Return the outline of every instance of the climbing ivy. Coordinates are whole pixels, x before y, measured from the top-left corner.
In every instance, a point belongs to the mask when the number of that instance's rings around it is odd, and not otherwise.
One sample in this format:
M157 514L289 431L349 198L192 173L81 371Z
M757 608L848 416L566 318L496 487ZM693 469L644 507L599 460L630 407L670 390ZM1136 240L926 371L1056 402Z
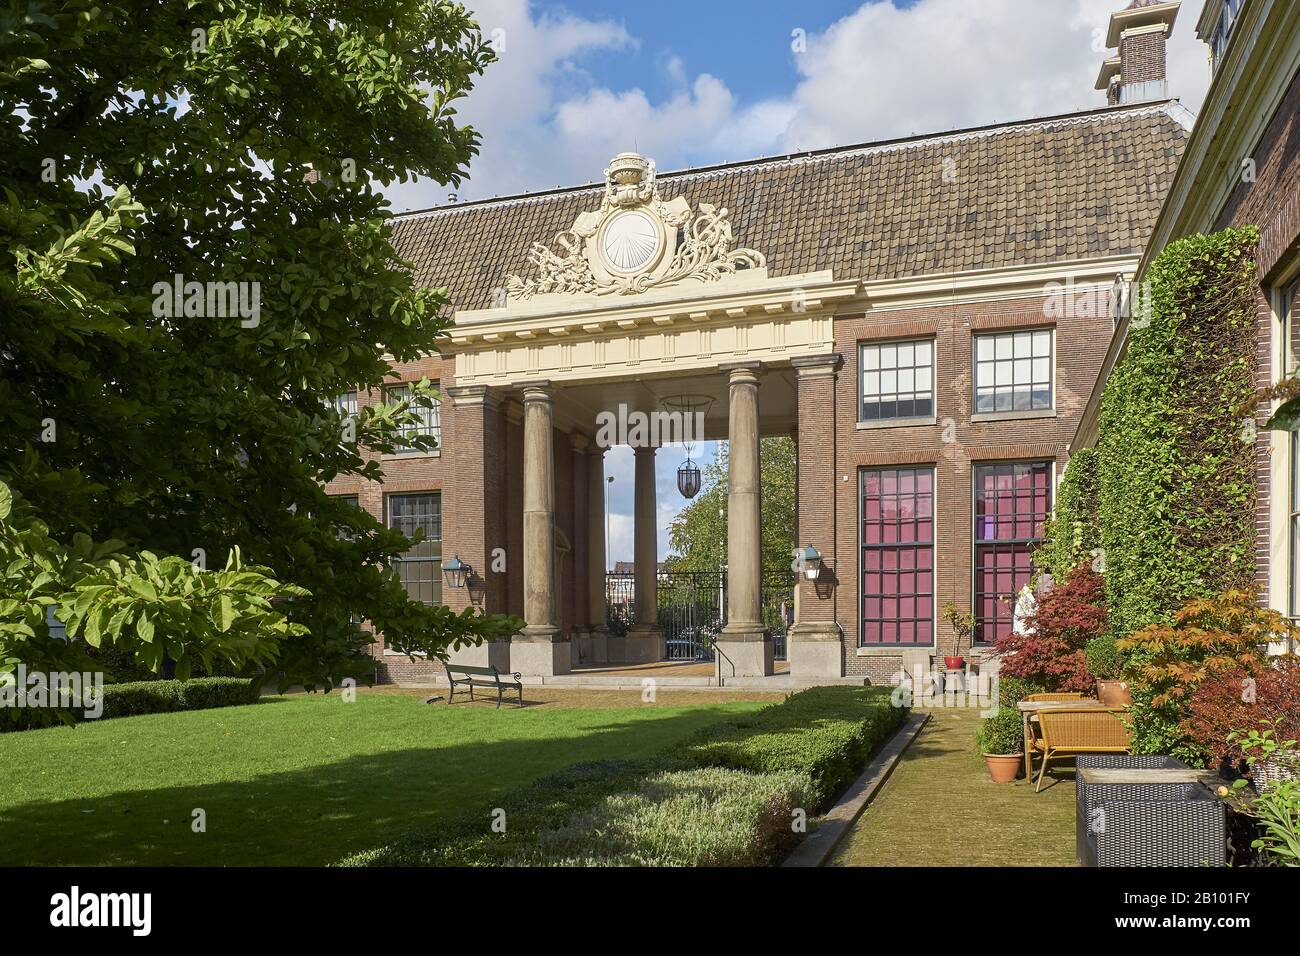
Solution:
M1153 623L1171 623L1174 611L1188 600L1249 586L1253 575L1255 421L1249 411L1255 387L1256 228L1247 227L1180 239L1162 251L1149 270L1150 312L1131 325L1126 351L1103 391L1097 457L1098 518L1112 632L1121 638Z
M1034 557L1036 567L1051 574L1054 580L1063 581L1068 573L1085 561L1094 562L1099 571L1102 565L1094 560L1100 543L1097 512L1098 502L1098 454L1094 448L1084 448L1072 454L1057 491L1055 507L1045 529L1043 543L1036 551Z

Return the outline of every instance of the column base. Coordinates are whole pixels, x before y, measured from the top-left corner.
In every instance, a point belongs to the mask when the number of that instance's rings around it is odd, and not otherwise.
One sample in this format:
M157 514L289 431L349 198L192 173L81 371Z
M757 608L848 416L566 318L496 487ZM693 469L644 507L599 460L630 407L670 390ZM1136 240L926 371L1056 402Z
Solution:
M666 651L665 638L660 630L652 625L635 624L631 627L625 640L625 662L630 663L643 663L663 661Z
M740 677L771 676L774 672L773 644L770 636L760 623L738 623L725 625L716 643L717 649L722 653L721 672L724 680L730 676Z
M449 651L448 658L451 663L471 666L494 666L502 673L509 673L511 661L511 642L507 640L499 640L484 643L477 646L463 648ZM440 678L446 675L439 673ZM437 669L441 671L440 665Z
M510 666L512 670L526 676L551 676L570 673L572 669L572 652L571 642L565 639L558 627L541 625L528 625L512 640L510 650Z
M832 622L810 622L795 624L788 634L788 653L791 677L843 677L843 651L841 637L838 627Z
M627 659L626 644L627 640L626 636L611 636L606 639L606 658L605 663L610 664L617 664L626 663Z
M590 636L591 656L591 663L598 665L609 663L608 649L609 635L607 627L603 625L592 627Z

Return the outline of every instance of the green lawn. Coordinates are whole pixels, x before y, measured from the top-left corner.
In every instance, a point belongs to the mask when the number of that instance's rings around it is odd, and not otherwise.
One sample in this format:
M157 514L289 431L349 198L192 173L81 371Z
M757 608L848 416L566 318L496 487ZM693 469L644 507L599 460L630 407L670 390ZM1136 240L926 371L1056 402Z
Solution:
M137 717L0 735L0 865L41 864L192 865L325 864L451 814L490 808L494 795L577 761L646 755L663 750L704 724L781 699L772 695L660 692L657 704L642 703L637 692L540 691L528 692L529 707L498 710L485 704L424 705L422 694L362 692L354 703L345 703L339 694L269 698L253 706ZM192 811L206 810L207 833L192 832Z
M1010 784L993 784L973 740L979 719L976 709L937 708L920 736L911 744L894 772L831 861L833 865L892 866L1069 866L1075 865L1074 784L1069 761L1062 761L1062 771L1038 793L1024 778Z

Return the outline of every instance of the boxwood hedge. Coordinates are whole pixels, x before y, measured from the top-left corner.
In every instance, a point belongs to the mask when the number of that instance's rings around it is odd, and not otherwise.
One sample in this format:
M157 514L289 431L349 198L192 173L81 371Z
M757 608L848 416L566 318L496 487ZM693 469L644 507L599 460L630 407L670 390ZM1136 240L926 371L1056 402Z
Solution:
M97 720L187 710L199 710L255 703L259 695L259 689L253 680L246 678L224 677L199 677L185 681L171 680L142 681L103 685L103 713ZM66 723L55 709L17 708L1 708L0 713L0 732L34 729ZM80 709L65 711L73 722L85 721L84 712Z

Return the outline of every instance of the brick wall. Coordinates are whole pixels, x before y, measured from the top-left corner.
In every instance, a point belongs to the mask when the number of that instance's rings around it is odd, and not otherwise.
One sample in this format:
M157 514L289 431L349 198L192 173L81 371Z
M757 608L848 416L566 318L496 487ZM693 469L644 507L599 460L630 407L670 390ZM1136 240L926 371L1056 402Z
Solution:
M1127 85L1139 83L1166 79L1166 40L1163 30L1132 35L1122 36L1119 45L1122 84Z
M1257 383L1261 388L1273 384L1272 351L1273 319L1272 286L1291 276L1300 254L1300 74L1296 76L1250 158L1254 160L1255 181L1244 178L1229 197L1215 225L1215 229L1252 224L1259 227L1261 235L1257 258L1261 285L1257 301ZM1270 480L1270 433L1260 428L1256 441L1256 580L1262 600L1267 600L1269 579L1271 485ZM1267 403L1260 403L1255 418L1261 427L1270 412Z
M881 680L898 669L902 655L887 647L865 657L856 654L859 638L858 471L886 465L935 467L935 559L934 600L938 655L951 650L955 635L938 613L948 600L969 611L972 598L972 463L1018 460L1054 461L1058 476L1066 463L1065 451L1099 371L1112 328L1111 317L1047 319L1042 298L1032 298L838 317L835 323L835 348L844 361L835 386L833 491L807 486L801 473L801 493L816 496L832 514L811 516L813 520L832 520L836 528L834 614L844 629L845 673ZM974 331L1055 328L1055 416L972 422L973 391L972 338ZM936 424L859 429L859 342L928 336L935 339ZM820 427L816 419L801 408L800 452L810 448L809 430ZM809 521L809 509L801 508L801 521Z

